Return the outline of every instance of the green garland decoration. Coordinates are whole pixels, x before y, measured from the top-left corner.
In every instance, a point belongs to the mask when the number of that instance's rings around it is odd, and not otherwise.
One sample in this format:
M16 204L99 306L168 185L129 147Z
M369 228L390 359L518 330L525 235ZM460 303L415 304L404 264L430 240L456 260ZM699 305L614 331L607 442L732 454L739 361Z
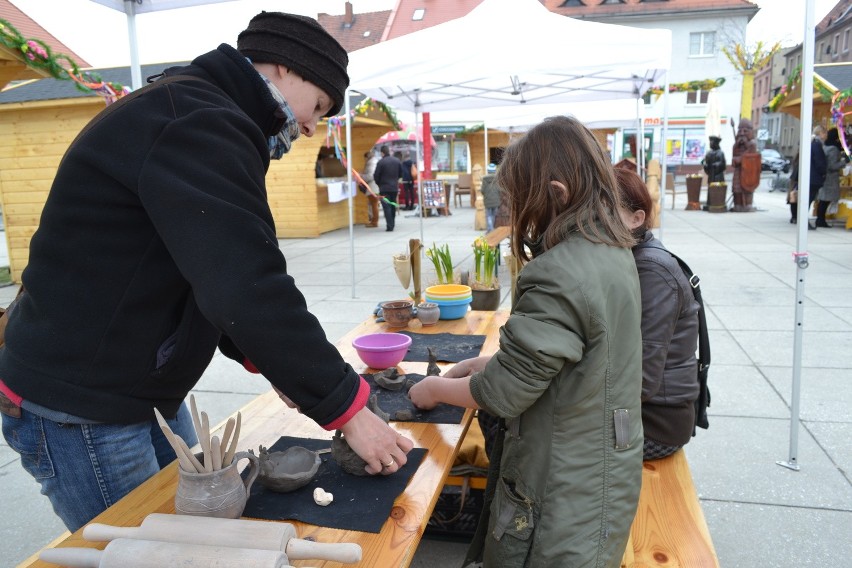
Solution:
M708 79L669 84L669 93L680 92L708 91L721 86L725 83L725 78L721 77L716 79ZM659 97L665 92L665 87L661 86L652 86L647 92Z
M121 96L127 91L120 83L104 82L98 74L90 72L82 72L76 62L65 54L54 54L49 46L41 40L32 38L24 38L13 25L0 17L0 44L13 52L26 66L37 70L46 71L48 75L57 79L74 81L76 87L83 92L96 92L103 95L111 90L113 95Z
M404 126L392 108L383 102L367 97L358 104L353 110L353 116L359 114L365 114L372 110L377 110L384 113L392 122L397 130L401 130Z

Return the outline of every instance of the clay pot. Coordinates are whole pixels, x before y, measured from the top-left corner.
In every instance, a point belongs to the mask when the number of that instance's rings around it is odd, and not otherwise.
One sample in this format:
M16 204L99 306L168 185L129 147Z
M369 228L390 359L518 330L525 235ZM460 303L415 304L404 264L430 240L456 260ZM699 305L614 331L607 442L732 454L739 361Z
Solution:
M180 514L235 519L240 517L245 507L251 487L259 472L258 458L249 452L238 452L229 466L206 473L194 473L178 468L179 478L175 501L175 513ZM250 460L250 472L246 480L242 479L236 466L242 457ZM199 461L203 462L203 454L196 454Z
M417 310L417 316L423 326L427 326L434 325L440 319L440 308L437 303L431 302L423 302L418 305Z
M494 289L472 289L471 310L493 311L498 309L501 301L501 288L496 288Z
M397 301L385 302L381 304L382 314L387 324L391 327L406 327L412 316L412 312L413 302L408 300Z

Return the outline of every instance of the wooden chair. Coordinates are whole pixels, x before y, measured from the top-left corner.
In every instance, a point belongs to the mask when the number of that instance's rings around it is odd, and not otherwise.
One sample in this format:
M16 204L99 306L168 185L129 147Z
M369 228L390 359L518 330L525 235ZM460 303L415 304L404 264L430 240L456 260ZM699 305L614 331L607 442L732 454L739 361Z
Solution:
M676 194L686 194L687 192L685 186L681 189L679 191L675 182L675 175L672 171L667 171L666 176L666 182L665 189L667 193L671 194L671 208L674 209L675 207L675 198Z
M458 181L456 185L454 202L456 202L460 208L462 203L461 195L471 195L472 189L472 174L460 174L458 177Z

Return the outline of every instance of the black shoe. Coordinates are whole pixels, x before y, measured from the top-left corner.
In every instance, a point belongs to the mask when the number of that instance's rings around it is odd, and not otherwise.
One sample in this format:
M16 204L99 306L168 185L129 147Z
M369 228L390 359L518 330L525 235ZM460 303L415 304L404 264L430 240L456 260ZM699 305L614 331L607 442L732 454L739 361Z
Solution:
M386 231L387 232L391 232L395 229L391 228L387 228Z
M791 223L789 224L795 224L797 223L797 219L795 218L791 218L789 222Z
M825 228L830 228L833 227L826 222L826 221L817 219L816 224L815 222L816 227Z

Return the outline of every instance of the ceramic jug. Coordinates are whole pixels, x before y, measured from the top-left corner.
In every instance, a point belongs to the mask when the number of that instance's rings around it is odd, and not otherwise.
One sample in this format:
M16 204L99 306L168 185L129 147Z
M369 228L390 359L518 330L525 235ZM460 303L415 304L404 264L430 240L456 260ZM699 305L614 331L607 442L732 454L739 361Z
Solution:
M179 478L175 501L175 512L178 514L236 519L240 517L245 507L251 487L259 472L258 458L253 453L239 452L234 455L232 463L220 470L204 473L187 472L179 467ZM244 458L249 459L249 473L244 481L237 468L238 461ZM198 454L199 462L204 458Z

